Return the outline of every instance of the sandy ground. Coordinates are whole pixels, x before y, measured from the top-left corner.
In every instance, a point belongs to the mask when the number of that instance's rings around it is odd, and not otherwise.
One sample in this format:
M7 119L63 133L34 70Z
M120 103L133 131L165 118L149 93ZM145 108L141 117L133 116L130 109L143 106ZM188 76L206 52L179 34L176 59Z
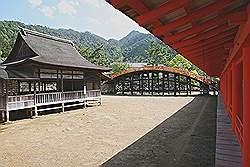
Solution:
M7 167L52 166L50 167L72 166L91 167L103 165L106 166L112 166L106 164L110 159L136 141L162 123L168 118L194 99L193 97L119 97L105 96L103 99L103 106L90 107L86 109L80 109L58 114L51 114L34 119L30 119L13 122L7 125L0 125L0 166Z
M165 120L151 131L123 150L101 165L101 167L214 167L215 165L216 128L216 97L208 96L198 96L193 100L169 118Z

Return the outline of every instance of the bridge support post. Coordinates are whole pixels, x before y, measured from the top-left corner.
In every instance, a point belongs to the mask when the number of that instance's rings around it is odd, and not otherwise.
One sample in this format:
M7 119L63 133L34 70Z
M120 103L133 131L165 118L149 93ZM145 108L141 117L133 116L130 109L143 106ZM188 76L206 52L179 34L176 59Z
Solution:
M124 95L124 79L121 80L122 86L122 95Z
M168 87L168 95L170 95L170 84L169 77L169 73L167 73L167 77Z
M250 165L250 123L250 83L250 46L243 48L243 167L249 167Z
M177 87L176 78L176 74L174 74L174 94L176 97Z
M162 82L162 89L161 87L162 91L162 96L164 96L165 92L165 74L163 72L162 75L161 82L162 80L161 84Z
M134 84L133 80L134 76L132 75L130 78L130 85L131 95L133 95L133 89L134 85L132 84Z

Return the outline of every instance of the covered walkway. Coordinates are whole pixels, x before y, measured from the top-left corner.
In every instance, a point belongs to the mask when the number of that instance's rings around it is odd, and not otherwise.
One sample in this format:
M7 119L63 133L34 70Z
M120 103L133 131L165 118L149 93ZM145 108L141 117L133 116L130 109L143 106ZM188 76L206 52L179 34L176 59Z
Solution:
M216 156L215 167L242 167L242 156L239 143L238 142L236 137L233 133L232 128L231 130L232 125L230 120L227 115L227 114L224 107L223 100L219 95L218 99L217 110L217 120L216 141Z
M226 111L231 120L233 132L237 136L237 140L240 144L243 155L243 167L249 167L250 165L250 100L250 9L250 0L105 0L109 3L160 39L165 43L171 46L178 52L207 73L208 75L220 78L220 91L224 101Z

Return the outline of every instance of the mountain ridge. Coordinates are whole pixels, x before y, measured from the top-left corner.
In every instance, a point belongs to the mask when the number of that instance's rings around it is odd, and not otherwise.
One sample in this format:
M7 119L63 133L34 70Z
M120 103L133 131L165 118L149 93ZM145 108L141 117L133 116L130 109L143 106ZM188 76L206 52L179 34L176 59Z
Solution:
M149 48L151 42L157 42L161 43L162 42L151 34L142 33L138 31L132 31L124 37L118 40L113 38L107 39L104 38L88 31L81 32L71 29L57 28L59 29L51 28L46 26L38 25L27 24L17 21L8 21L0 21L0 42L1 40L0 49L0 53L1 57L6 57L10 51L14 44L15 39L20 29L18 28L21 27L26 28L31 30L36 31L61 38L67 39L72 41L76 46L81 46L92 49L96 49L98 46L102 46L103 50L105 50L114 60L118 59L122 59L127 62L145 62L146 58L146 54L145 50ZM170 47L166 46L170 49Z

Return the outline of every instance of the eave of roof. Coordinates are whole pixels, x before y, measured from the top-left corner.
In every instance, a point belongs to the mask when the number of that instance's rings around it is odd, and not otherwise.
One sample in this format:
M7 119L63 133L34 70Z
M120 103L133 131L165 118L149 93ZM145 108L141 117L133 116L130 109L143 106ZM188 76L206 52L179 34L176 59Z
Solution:
M39 78L29 73L22 71L20 71L12 69L7 69L6 66L0 65L0 79L7 80L39 80Z
M169 45L207 73L212 76L220 76L223 70L230 60L232 45L238 41L236 41L237 35L236 33L240 31L239 26L245 25L247 18L247 5L249 6L249 0L192 0L194 1L186 0L147 0L143 1L139 0L105 0L109 3L142 26Z

